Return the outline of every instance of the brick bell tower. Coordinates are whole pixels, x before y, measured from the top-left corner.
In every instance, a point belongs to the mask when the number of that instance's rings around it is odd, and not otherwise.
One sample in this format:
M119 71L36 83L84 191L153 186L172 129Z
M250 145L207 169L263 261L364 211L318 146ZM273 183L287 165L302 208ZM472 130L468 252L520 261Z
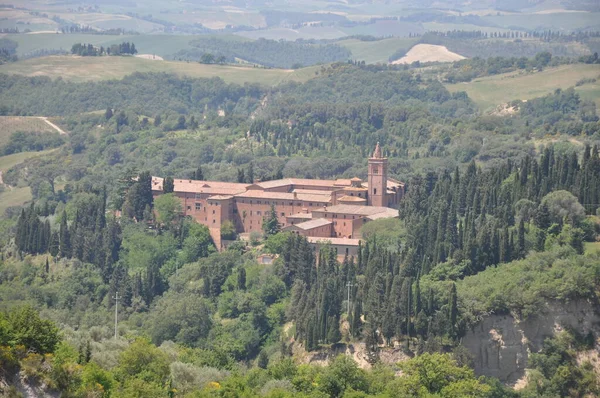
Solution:
M376 206L387 207L387 196L386 198L387 185L388 159L383 157L379 142L378 142L373 153L372 157L368 159L368 206Z

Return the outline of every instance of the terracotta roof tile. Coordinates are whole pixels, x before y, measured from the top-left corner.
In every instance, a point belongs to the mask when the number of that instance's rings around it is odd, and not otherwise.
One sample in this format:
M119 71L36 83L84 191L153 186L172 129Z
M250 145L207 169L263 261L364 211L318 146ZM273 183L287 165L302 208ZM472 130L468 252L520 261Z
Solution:
M397 214L398 214L397 210L385 207L372 206L350 205L346 205L342 204L340 205L330 206L325 209L316 209L312 211L325 212L335 214L351 214L365 216L371 216L380 213L385 213L391 210Z
M184 179L174 179L174 192L198 193L221 194L232 194L244 192L250 184L236 183L213 181L204 181ZM162 191L162 188L164 179L159 177L152 177L152 190Z
M315 219L294 225L294 227L296 227L304 230L308 230L332 224L332 222L322 218L318 218L320 219Z
M312 219L312 213L297 213L292 215L287 217L287 218L296 219Z
M288 200L292 201L296 200L312 202L323 203L329 203L331 199L329 193L323 194L324 195L316 194L297 194L296 198L293 193L271 192L265 191L261 191L251 190L235 195L236 197L245 198L267 199L278 200Z
M356 196L355 196L346 195L339 198L338 197L338 201L351 202L366 202L366 200L367 199Z

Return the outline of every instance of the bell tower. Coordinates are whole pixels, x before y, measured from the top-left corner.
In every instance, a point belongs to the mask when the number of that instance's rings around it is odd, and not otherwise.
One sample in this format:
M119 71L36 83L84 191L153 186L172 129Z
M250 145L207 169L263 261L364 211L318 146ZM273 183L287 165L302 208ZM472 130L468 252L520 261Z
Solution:
M387 187L388 159L383 157L379 142L378 142L372 155L368 160L368 206L376 206L387 207L388 204L386 195Z

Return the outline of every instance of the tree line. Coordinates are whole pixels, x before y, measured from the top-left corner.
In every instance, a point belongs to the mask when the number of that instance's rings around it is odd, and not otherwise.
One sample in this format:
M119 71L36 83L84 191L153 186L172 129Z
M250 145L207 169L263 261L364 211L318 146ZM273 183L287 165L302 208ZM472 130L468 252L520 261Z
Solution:
M597 232L584 218L585 214L595 214L600 205L600 159L597 146L585 148L581 160L576 154L566 155L556 154L552 148L546 148L539 161L529 156L525 157L519 166L509 161L504 166L483 172L473 162L463 174L457 170L453 173L431 174L411 181L408 193L400 208L400 217L413 227L402 250L402 257L412 276L428 274L438 263L448 262L460 268L462 274L474 274L492 265L522 258L531 250L541 251L557 242L574 247L579 252L583 252L583 241L592 239Z
M137 50L134 43L124 42L120 44L114 44L109 47L102 46L98 47L91 44L77 43L72 46L71 50L71 54L75 55L84 56L98 56L111 55L115 56L122 55L133 55L137 53Z

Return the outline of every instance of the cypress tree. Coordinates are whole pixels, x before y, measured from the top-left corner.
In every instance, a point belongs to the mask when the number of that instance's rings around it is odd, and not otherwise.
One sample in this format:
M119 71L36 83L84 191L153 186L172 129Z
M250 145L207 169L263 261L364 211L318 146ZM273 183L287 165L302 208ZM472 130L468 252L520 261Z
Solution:
M361 329L362 321L361 323L362 308L361 301L356 299L353 306L352 315L352 321L350 325L351 332L352 336L356 338L361 335Z
M171 177L166 177L163 182L163 193L167 194L175 192L174 191L174 179Z
M526 253L525 240L525 232L524 221L520 220L518 228L518 254L519 258L523 258L524 257Z
M456 333L457 317L458 317L457 298L456 283L452 283L449 306L449 320L452 330L452 334L454 337Z
M238 289L241 290L245 290L246 288L246 272L245 268L241 267L240 268L238 271L237 280Z
M67 222L67 215L64 209L62 214L61 219L59 234L59 254L61 258L69 258L71 254L71 247L70 236L68 227Z
M199 166L196 171L195 174L195 179L198 180L204 180L204 177L202 168ZM242 181L237 181L240 182L244 182Z

